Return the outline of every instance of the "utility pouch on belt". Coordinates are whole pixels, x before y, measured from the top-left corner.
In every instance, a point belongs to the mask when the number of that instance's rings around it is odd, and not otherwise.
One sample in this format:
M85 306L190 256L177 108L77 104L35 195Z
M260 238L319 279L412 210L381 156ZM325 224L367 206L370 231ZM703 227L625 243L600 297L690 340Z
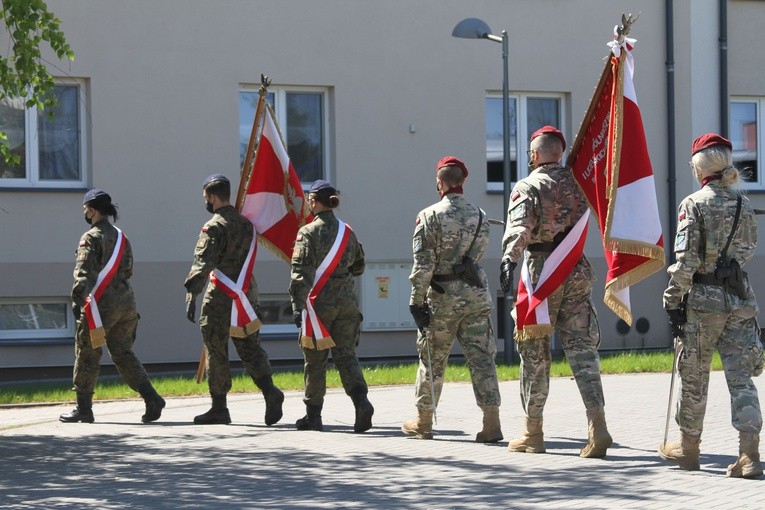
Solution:
M464 281L470 285L476 287L481 288L483 287L483 283L480 277L478 267L470 257L464 256L461 264L454 264L453 269L454 273L459 276Z
M746 274L741 268L738 262L734 259L726 256L718 259L716 263L714 273L715 277L723 281L727 290L744 300L747 295L746 282L745 280Z
M747 296L746 281L746 274L741 268L737 260L727 255L727 251L738 226L740 215L742 200L740 194L737 198L737 205L733 225L725 246L715 264L714 274L715 278L722 281L727 290L744 300Z

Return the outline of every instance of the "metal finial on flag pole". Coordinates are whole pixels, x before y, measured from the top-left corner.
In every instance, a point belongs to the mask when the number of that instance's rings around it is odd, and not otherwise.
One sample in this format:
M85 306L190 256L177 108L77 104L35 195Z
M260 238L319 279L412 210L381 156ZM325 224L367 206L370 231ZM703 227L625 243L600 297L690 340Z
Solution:
M628 14L623 14L621 19L622 23L620 27L619 25L616 30L618 38L619 43L622 43L625 37L629 34L631 26L640 16L640 11L638 14L633 16L632 12Z

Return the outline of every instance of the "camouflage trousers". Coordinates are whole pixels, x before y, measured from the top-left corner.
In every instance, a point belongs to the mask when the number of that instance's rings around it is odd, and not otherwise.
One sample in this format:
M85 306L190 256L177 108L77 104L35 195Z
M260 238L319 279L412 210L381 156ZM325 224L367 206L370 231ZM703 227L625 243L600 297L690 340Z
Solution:
M762 415L756 387L752 380L750 366L751 347L757 340L758 333L755 317L746 318L730 314L689 309L678 367L680 378L680 394L675 419L682 431L693 436L701 436L707 401L710 369L713 353L716 348L720 354L731 401L732 425L739 432L759 434L762 427Z
M491 309L487 308L470 313L461 314L456 310L432 306L432 315L430 327L418 333L417 344L419 363L415 386L416 407L421 410L432 411L434 407L431 394L430 373L429 367L432 367L433 392L437 406L442 390L448 358L456 338L460 345L466 360L476 401L479 406L497 406L501 404L495 361L496 353L496 343L490 317Z
M330 350L332 355L332 360L338 371L344 390L349 396L356 392L367 394L367 385L357 357L356 351L360 338L360 331L361 315L356 307L328 309L317 308L317 314L328 330L335 344L333 348L320 350L312 348L301 347L304 357L304 382L305 388L304 403L314 405L322 405L326 391L326 374Z
M548 297L548 308L552 327L558 334L567 360L571 368L586 409L594 409L605 405L600 372L600 363L598 351L600 340L599 328L596 314L590 299L591 283L587 280L569 281L561 288ZM542 337L526 339L518 342L517 347L521 359L520 382L520 395L524 411L529 418L542 419L544 407L549 393L549 384L551 361L551 337L547 335Z
M132 350L136 337L136 332L139 316L133 307L125 310L102 310L101 317L106 335L106 346L115 365L121 376L131 389L137 392L142 385L150 381L144 368ZM75 359L73 379L74 388L78 394L87 395L92 395L98 378L103 348L92 348L86 319L84 315L77 321L75 343Z
M200 319L200 327L203 341L207 349L207 374L209 391L211 395L225 395L231 390L231 378L229 356L230 318L230 305L216 307L208 303L203 303ZM267 354L260 344L259 332L255 332L246 337L233 339L233 343L239 357L248 375L255 380L272 374L269 358Z

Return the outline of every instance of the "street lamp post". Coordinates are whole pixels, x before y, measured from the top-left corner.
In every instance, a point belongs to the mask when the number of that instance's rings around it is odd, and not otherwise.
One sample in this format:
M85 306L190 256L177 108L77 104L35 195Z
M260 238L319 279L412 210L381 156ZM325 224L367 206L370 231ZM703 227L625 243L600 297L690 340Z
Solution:
M509 206L509 198L511 187L510 171L509 88L508 51L508 35L506 30L502 31L501 36L493 35L487 23L477 18L468 18L459 22L452 31L452 36L460 38L477 39L486 39L502 44L503 76L502 106L503 110L503 216L506 216ZM504 329L504 362L510 364L513 360L512 332L515 327L510 313L512 301L512 290L504 295L503 315Z

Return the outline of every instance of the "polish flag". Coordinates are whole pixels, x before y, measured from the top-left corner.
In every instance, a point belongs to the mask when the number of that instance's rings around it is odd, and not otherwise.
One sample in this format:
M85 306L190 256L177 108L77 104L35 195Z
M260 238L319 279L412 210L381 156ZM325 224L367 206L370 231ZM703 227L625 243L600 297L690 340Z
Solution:
M306 202L300 181L290 160L278 130L272 109L267 108L254 163L246 188L246 193L240 213L248 218L253 224L261 242L286 261L290 261L297 233L300 227L310 220L311 215Z
M607 275L604 302L622 319L630 325L632 321L629 287L665 267L664 246L652 168L648 152L642 120L633 81L634 71L633 49L635 40L618 35L615 28L615 40L609 43L611 53L569 156L568 164L598 219L608 271Z

